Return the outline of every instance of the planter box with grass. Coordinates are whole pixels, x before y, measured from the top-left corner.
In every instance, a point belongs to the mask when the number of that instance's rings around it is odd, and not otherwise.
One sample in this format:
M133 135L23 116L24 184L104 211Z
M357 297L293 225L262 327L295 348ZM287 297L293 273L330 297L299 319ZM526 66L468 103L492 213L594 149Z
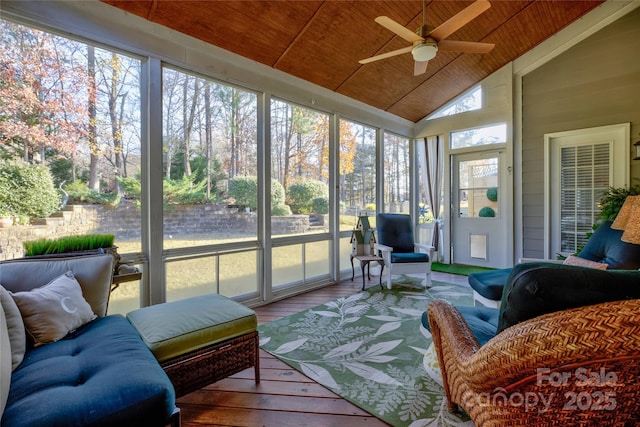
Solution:
M91 253L111 253L118 261L117 250L117 246L114 246L115 235L110 234L84 234L86 235L66 236L55 239L42 239L24 242L25 257L58 257L84 255Z
M66 236L55 239L41 239L32 241L24 242L25 257L34 258L49 258L68 257L91 254L92 253L110 253L114 258L114 274L112 283L115 285L112 290L116 288L119 283L129 281L141 279L141 272L134 266L120 263L120 256L117 252L118 247L114 245L115 236L111 234L84 234L86 235Z

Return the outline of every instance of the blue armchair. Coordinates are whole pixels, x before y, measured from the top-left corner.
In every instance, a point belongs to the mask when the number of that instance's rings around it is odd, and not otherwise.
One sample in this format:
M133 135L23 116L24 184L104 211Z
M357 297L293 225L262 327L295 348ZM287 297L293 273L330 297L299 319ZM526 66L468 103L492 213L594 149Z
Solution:
M386 280L388 289L391 289L391 278L393 274L425 274L425 287L429 287L431 283L432 246L415 243L412 218L406 214L399 214L381 213L376 216L376 229L378 237L377 242L374 247L383 259L387 274Z
M549 263L522 263L514 267L506 283L500 308L454 306L445 300L432 300L422 319L423 325L431 331L442 377L449 411L465 410L477 427L513 426L590 425L638 425L639 416L637 397L640 392L640 272L636 270L605 270Z

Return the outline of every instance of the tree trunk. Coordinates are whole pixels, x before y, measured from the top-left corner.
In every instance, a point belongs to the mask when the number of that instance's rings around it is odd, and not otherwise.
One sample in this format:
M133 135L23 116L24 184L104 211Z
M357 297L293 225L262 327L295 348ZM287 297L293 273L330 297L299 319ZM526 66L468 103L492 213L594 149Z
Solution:
M211 176L212 172L211 168L212 144L212 128L211 105L211 86L208 81L205 85L204 95L205 109L205 139L206 149L205 153L206 159L206 180L207 184L206 191L206 196L208 200L211 200Z
M112 67L111 82L111 86L109 96L109 114L111 126L111 134L114 153L114 186L117 194L122 195L123 193L121 186L116 178L121 172L122 133L121 130L121 119L117 105L120 80L120 76L117 70L119 67ZM116 53L112 53L112 62L114 65L118 61ZM120 111L123 108L125 95L122 95Z
M88 113L89 117L88 136L88 144L90 151L89 174L89 181L88 185L91 190L98 191L100 186L98 175L98 157L97 140L96 117L96 78L95 49L93 46L87 45L88 53L88 97Z
M187 177L190 177L192 173L190 165L190 153L191 149L190 144L191 133L193 126L196 108L199 95L199 80L195 78L194 85L194 91L190 106L188 106L188 87L189 79L185 78L183 89L183 120L184 154L183 158L184 166L184 172Z

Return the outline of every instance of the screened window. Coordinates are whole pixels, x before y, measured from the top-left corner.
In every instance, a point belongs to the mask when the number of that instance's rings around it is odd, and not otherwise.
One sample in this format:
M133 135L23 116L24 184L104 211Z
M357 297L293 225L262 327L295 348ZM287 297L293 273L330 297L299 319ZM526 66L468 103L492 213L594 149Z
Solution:
M183 249L192 253L205 252L186 259L172 259L166 265L166 293L168 301L209 293L218 293L230 297L257 293L259 284L256 274L260 251L252 250L238 252L219 245L211 252L197 247L253 240L257 240L257 206L258 185L257 142L257 96L253 93L184 72L165 67L163 71L163 211L164 249Z
M164 248L188 247L257 238L257 222L255 215L257 204L257 96L253 93L169 68L163 68L163 148Z
M385 204L384 209L385 212L395 212L410 213L410 163L409 140L410 139L389 133L385 133L384 140L384 157L383 161L384 191Z
M369 215L375 215L376 209L376 129L368 126L345 120L340 120L339 153L339 177L340 225L341 229L351 229L355 227L358 215L364 214Z
M505 123L499 124L453 132L452 132L450 141L451 149L456 149L480 146L493 144L504 143L507 141L507 127Z
M322 237L322 241L304 241L314 238L308 235L328 232L330 223L329 198L329 115L294 104L278 100L271 100L271 233L274 238L272 254L272 286L274 290L330 277L331 253L330 236ZM287 235L299 235L295 240L287 239Z
M121 53L6 21L0 19L0 109L0 163L7 161L33 176L36 170L41 178L32 189L18 178L0 184L0 210L8 210L22 226L37 228L28 239L26 233L17 234L25 241L36 240L37 236L58 237L82 234L113 234L123 262L138 258L141 250L140 177L141 153L140 128L140 60ZM123 313L139 307L139 287L133 282L114 290L110 296L109 313ZM22 239L1 239L0 260L23 257ZM54 225L33 225L37 218L45 218L58 215ZM38 194L38 200L23 196Z
M329 197L328 179L329 175L328 159L329 155L329 118L326 114L296 105L277 100L271 100L271 195L272 233L275 235L324 232L328 231ZM296 226L291 215L300 215Z
M469 111L478 110L482 108L482 87L478 86L471 91L442 108L435 113L427 117L428 120L454 115Z

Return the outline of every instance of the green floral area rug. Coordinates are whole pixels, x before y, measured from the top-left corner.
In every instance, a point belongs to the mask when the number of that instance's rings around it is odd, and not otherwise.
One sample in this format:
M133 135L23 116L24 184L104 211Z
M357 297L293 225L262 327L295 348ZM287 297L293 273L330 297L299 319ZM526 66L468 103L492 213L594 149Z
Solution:
M430 300L437 298L446 299L458 305L472 305L471 288L434 281L431 288L416 287L414 278L403 276L395 281L391 290L373 286L369 289L258 327L261 347L292 367L373 415L395 427L458 426L474 426L467 416L448 413L439 368L430 333L421 325L421 317Z

